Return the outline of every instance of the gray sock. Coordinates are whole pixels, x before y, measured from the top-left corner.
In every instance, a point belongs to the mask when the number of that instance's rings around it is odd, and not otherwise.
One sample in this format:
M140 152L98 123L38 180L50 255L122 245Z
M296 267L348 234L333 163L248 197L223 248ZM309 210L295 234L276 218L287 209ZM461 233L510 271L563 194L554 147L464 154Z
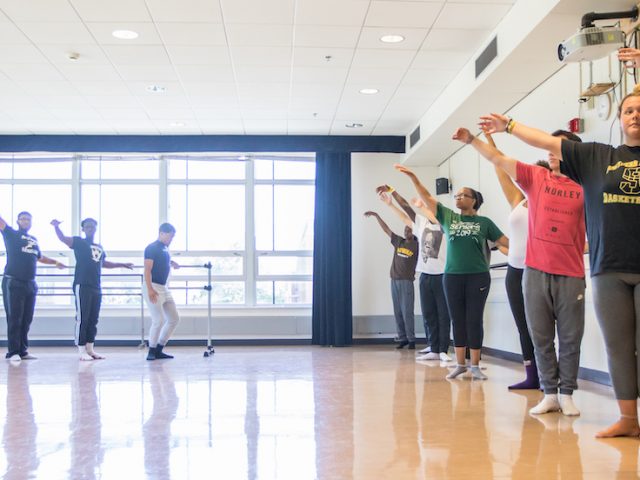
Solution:
M476 379L482 380L486 380L488 377L481 372L479 365L473 365L470 370L473 378Z
M466 372L467 370L467 366L458 364L454 370L445 377L448 379L454 379L458 376Z

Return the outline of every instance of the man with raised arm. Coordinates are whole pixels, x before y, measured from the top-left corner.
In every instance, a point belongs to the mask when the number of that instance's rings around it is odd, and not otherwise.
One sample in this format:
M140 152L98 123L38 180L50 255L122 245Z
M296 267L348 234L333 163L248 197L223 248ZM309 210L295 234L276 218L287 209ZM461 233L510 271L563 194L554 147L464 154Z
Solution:
M33 319L37 292L38 288L35 279L37 262L50 265L54 265L59 268L66 268L61 262L42 255L36 238L28 233L32 224L32 217L29 212L23 211L17 215L18 230L11 228L4 219L0 217L0 226L6 249L7 260L2 281L2 290L4 307L7 323L7 338L8 350L5 358L13 361L28 360L37 358L28 352L28 333Z
M106 254L102 246L93 242L97 228L97 221L92 218L85 218L81 223L82 232L86 234L84 238L78 236L68 237L64 235L60 228L61 221L55 219L51 222L59 239L66 245L74 251L76 261L73 284L73 289L75 297L76 315L75 342L78 348L80 360L96 360L105 358L94 351L94 344L97 333L97 327L102 299L101 282L101 268L123 268L132 269L134 264L105 261Z

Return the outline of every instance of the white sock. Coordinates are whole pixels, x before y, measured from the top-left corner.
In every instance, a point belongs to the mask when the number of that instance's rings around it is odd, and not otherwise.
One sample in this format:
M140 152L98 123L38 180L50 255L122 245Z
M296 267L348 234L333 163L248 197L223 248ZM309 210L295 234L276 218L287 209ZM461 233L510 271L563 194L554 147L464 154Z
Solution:
M466 372L467 370L467 366L458 364L454 370L445 377L448 379L454 379L458 376Z
M560 406L557 394L545 394L542 400L534 407L529 410L529 413L535 415L543 414L551 412L555 412L560 410Z
M473 378L475 379L482 380L486 380L488 377L484 374L481 371L479 365L472 365L470 370Z
M559 405L561 410L564 415L569 416L576 416L580 415L580 412L575 405L572 398L572 395L564 394L559 394L558 399Z

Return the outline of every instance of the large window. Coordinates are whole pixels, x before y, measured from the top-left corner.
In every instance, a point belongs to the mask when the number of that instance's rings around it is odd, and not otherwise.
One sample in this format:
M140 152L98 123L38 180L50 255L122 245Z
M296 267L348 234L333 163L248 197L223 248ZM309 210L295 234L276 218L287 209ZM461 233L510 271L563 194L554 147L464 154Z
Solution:
M34 154L0 158L0 215L14 226L17 213L25 209L33 214L32 234L38 237L41 248L48 256L63 257L72 267L73 255L57 238L49 223L54 217L61 221L66 235L80 235L80 219L92 216L99 222L96 239L105 248L109 260L134 262L136 271L102 270L106 305L139 305L143 248L156 238L159 222L168 221L178 229L171 248L173 257L183 267L172 272L171 286L175 298L182 305L205 306L208 300L207 283L210 264L213 303L217 305L255 306L276 305L311 305L315 163L313 156L257 155L213 155L77 156L69 155L40 157ZM40 304L71 305L69 272L58 272L46 267L39 269L41 292ZM5 257L0 257L0 268L4 267Z

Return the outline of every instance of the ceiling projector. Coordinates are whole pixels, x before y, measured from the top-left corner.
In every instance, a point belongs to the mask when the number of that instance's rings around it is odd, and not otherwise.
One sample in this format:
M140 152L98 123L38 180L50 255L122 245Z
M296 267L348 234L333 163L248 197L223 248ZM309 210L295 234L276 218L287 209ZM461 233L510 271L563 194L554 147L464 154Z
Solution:
M625 36L624 32L618 27L592 27L583 28L572 36L558 45L558 56L560 61L564 63L573 62L590 61L602 58L624 46Z

